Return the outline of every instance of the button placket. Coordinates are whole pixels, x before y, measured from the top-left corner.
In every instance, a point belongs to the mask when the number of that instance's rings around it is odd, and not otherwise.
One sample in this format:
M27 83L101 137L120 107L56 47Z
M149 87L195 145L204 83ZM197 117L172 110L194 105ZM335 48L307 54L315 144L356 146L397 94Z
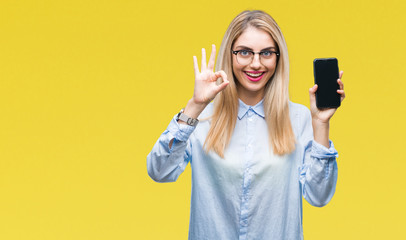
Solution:
M241 204L240 230L240 239L246 239L247 234L249 210L248 205L249 207L250 195L250 187L252 179L251 168L252 164L252 160L254 151L253 152L254 136L253 137L254 129L254 119L255 115L253 109L250 107L247 113L246 126L246 139L245 156L243 180L243 184Z

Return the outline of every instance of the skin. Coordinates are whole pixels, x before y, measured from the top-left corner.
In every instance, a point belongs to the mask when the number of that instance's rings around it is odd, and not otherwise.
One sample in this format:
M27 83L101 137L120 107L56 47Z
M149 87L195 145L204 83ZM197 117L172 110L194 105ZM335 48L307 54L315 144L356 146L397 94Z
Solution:
M263 99L266 83L268 82L275 72L277 60L277 56L274 54L271 60L265 64L261 63L259 54L256 53L251 63L247 65L242 65L238 63L236 55L233 54L233 72L237 79L237 90L239 98L245 103L252 106L255 105ZM251 50L255 52L258 52L266 50L277 51L277 45L269 34L262 30L252 27L250 27L245 30L235 42L234 45L233 50ZM246 72L264 72L262 78L258 81L251 81L247 76Z
M214 99L216 95L227 87L229 83L226 73L222 71L213 72L215 61L216 50L215 45L212 45L212 51L208 62L206 65L206 53L204 48L202 49L201 70L199 68L196 56L193 56L195 79L195 85L193 97L189 100L184 112L188 117L197 118L207 105ZM249 65L243 66L236 61L235 55L233 55L233 70L234 74L237 78L237 89L239 98L247 104L254 105L260 101L264 96L264 89L266 84L275 72L276 64L276 60L264 66L259 59L259 55L255 54L253 61ZM329 148L329 135L330 119L338 109L318 109L316 106L315 94L318 86L314 85L309 91L310 101L310 108L312 119L314 138L315 141ZM270 35L264 31L251 27L246 29L236 41L234 45L235 50L242 46L249 47L255 52L259 52L265 48L277 46ZM256 82L250 81L245 74L246 71L264 71L264 77L260 80ZM341 102L345 97L342 79L343 71L341 71L337 81L340 87L337 91L341 96ZM224 82L217 86L216 81L220 76ZM186 124L181 121L180 123Z

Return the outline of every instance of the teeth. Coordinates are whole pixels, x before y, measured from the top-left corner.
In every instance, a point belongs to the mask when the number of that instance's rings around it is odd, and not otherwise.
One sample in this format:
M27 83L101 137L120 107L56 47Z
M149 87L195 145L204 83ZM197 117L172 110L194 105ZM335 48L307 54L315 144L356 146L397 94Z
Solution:
M262 75L264 73L257 73L255 74L246 72L246 74L252 77L258 77Z

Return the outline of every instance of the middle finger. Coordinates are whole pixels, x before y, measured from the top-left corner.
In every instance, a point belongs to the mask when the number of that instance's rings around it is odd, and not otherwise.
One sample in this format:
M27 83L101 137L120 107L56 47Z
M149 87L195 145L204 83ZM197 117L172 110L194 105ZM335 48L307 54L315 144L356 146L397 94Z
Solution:
M212 50L208 64L208 70L212 70L211 71L214 69L215 61L216 52L216 48L214 44L212 44Z

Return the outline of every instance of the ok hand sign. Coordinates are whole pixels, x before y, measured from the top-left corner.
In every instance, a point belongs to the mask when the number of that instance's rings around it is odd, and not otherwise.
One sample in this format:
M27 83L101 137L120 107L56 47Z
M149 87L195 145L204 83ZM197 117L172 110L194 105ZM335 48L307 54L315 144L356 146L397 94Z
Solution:
M203 47L202 52L201 71L200 72L196 56L193 56L194 63L195 83L194 92L193 97L189 101L185 108L184 113L188 116L193 118L197 118L207 105L214 99L217 94L226 88L229 83L226 73L222 71L213 72L215 64L215 60L216 50L214 43L212 46L212 52L208 63L206 66L206 53ZM221 77L224 81L218 85L216 80Z
M211 102L219 92L223 90L228 84L227 76L225 72L221 70L222 71L213 72L214 66L215 66L215 62L216 48L214 44L212 46L212 50L208 64L206 65L206 53L203 47L202 52L201 71L200 72L196 56L193 56L194 63L195 83L194 93L193 97L193 101L198 104L207 104ZM216 81L220 76L223 80L222 84L217 85Z

